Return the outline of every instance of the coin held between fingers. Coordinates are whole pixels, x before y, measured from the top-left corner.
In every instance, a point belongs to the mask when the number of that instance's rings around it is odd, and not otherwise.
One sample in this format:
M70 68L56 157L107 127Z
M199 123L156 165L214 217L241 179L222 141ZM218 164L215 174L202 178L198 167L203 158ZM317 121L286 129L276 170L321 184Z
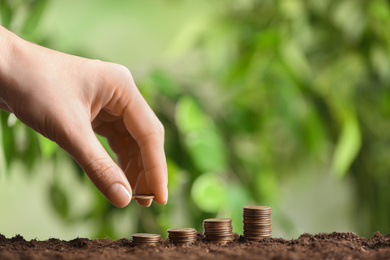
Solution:
M132 199L139 199L143 200L154 199L154 195L146 194L133 194L132 197Z

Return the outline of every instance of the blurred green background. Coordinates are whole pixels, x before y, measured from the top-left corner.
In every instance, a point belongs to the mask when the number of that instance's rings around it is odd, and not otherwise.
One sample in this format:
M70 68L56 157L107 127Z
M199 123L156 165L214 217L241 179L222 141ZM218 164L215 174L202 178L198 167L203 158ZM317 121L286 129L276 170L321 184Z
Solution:
M202 231L202 219L212 217L232 217L235 232L242 233L242 207L249 204L268 205L273 208L273 233L275 237L294 238L304 232L313 233L339 231L353 231L363 236L370 236L376 231L390 233L390 5L386 0L323 0L319 1L289 0L214 0L117 1L101 0L0 0L1 24L27 40L67 53L124 64L131 70L139 88L166 128L166 149L169 171L169 203L165 206L154 204L149 208L142 208L134 202L123 210L115 208L96 190L72 158L51 142L24 126L11 114L0 112L0 232L9 237L19 233L28 239L58 237L64 239L79 237L119 239L140 231L166 234L165 229L173 227L194 227Z

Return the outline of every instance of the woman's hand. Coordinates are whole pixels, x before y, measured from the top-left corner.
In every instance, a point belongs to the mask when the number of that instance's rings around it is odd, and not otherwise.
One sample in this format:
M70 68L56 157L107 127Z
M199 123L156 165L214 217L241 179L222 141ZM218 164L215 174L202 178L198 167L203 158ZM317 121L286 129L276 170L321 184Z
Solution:
M167 204L167 169L164 151L164 128L138 90L128 69L120 65L82 58L47 49L25 41L0 26L0 109L14 113L23 123L55 142L72 155L100 191L116 206L124 208L131 200L132 189L137 194L155 194L154 201L160 204ZM95 133L105 136L117 157L120 167L113 161L97 139ZM147 206L151 205L151 200L139 200L140 205Z

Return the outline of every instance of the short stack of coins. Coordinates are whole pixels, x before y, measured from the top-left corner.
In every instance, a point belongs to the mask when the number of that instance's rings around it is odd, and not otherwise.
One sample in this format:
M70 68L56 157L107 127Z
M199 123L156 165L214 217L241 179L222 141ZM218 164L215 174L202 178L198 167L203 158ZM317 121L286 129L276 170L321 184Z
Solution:
M209 219L205 219L203 223L205 237L209 242L217 244L224 244L228 242L233 241L232 224L232 219L228 218L213 218Z
M161 240L161 236L158 234L141 233L137 233L132 235L132 241L133 245L140 246L154 246L158 244Z
M255 241L259 240L265 237L271 237L272 235L271 209L271 207L265 206L245 206L243 209L243 228L244 238Z
M197 235L197 231L195 229L191 228L173 228L168 230L167 229L169 242L173 243L175 245L187 245L192 244L196 242Z

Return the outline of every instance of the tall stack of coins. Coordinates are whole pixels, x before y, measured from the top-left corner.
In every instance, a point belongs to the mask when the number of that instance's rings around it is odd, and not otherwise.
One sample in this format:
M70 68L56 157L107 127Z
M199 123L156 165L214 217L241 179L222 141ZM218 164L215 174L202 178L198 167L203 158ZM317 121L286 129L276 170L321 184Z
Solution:
M233 241L232 224L232 219L228 218L213 218L209 219L205 219L203 223L205 238L209 241L216 244L224 244L228 242Z
M196 242L197 235L197 231L195 229L191 228L173 228L167 230L168 234L169 242L173 243L175 245L186 245L191 244Z
M133 245L141 246L150 245L148 246L153 246L157 245L160 241L160 235L156 234L142 233L137 233L132 235L132 241Z
M243 226L244 238L251 240L259 240L263 238L272 236L272 230L271 225L272 227L271 216L271 207L265 206L245 206L243 209Z

